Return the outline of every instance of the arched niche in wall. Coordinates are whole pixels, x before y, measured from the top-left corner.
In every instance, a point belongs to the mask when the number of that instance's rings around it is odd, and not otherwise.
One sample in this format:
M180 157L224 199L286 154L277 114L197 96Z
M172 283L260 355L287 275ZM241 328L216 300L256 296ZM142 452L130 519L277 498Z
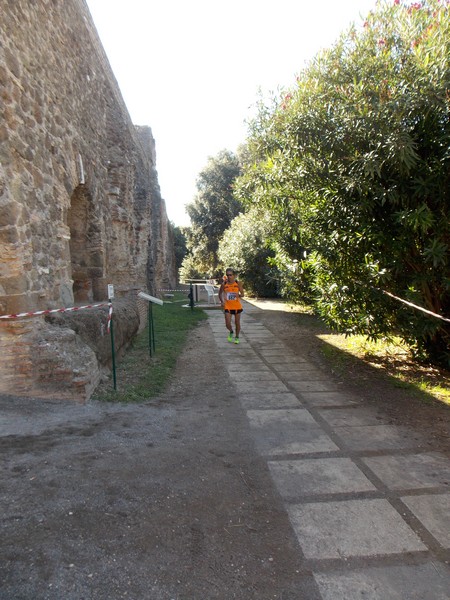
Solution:
M105 297L101 292L101 283L103 276L103 255L100 225L94 215L92 199L84 185L79 185L72 194L70 207L68 211L67 222L70 232L70 239L69 244L73 287L74 301L79 302L100 300Z

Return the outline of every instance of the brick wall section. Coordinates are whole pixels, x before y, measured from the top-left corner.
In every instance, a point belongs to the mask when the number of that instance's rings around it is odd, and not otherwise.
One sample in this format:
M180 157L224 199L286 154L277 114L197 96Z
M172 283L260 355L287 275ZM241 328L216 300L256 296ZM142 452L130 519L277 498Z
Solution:
M149 127L135 127L131 121L84 0L11 0L2 3L0 61L0 229L0 315L65 306L106 299L108 282L122 289L139 288L150 291L176 281L172 234L159 188L155 166L155 144ZM0 322L0 347L3 357L0 367L0 392L44 395L55 395L55 388L83 399L89 396L102 368L94 351L78 333L42 319L33 319L24 324ZM127 344L136 329L134 321L125 319L123 344ZM44 350L52 347L51 370ZM135 294L129 293L129 303L135 304ZM49 346L42 346L42 339L47 339ZM80 319L89 318L76 313Z

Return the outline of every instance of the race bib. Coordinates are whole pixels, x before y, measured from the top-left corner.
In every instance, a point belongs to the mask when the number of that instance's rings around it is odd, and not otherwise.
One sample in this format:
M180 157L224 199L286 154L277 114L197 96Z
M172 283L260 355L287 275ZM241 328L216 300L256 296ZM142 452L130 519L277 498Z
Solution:
M227 300L232 301L236 300L238 296L237 297L237 293L233 292L227 292Z

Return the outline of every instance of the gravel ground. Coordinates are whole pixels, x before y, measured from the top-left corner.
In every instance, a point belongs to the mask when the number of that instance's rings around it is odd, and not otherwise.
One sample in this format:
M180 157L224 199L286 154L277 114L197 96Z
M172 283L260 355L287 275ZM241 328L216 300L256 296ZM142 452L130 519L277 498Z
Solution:
M177 364L173 380L166 393L142 405L117 405L92 402L84 406L36 399L0 397L2 462L0 495L1 501L0 600L114 600L122 598L138 600L228 600L235 599L319 600L319 596L310 572L306 569L286 512L270 477L266 462L255 452L246 416L234 392L207 322L202 322L192 335ZM435 446L448 450L448 412L442 407L408 402L403 390L394 390L385 407L394 420L402 419L429 432ZM295 315L266 311L260 319L292 348L326 370L313 330L294 328ZM367 402L381 401L385 384L378 373L362 368L361 373L352 373L352 379L340 383L351 388L357 376L364 377Z
M285 511L271 481L265 462L257 455L251 442L244 412L232 394L207 323L202 323L191 337L187 348L178 363L174 382L166 394L146 404L135 405L51 403L36 399L2 398L1 443L2 447L1 498L2 509L0 563L1 600L170 599L297 598L298 587L312 585L310 575L302 571L296 541Z

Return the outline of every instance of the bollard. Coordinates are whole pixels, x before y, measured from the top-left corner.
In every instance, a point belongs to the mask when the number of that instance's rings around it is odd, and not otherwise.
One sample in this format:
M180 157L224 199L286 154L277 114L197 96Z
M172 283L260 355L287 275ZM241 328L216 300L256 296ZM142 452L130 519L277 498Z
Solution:
M194 300L193 285L194 284L190 283L190 290L189 297L191 310L193 310L194 306Z

